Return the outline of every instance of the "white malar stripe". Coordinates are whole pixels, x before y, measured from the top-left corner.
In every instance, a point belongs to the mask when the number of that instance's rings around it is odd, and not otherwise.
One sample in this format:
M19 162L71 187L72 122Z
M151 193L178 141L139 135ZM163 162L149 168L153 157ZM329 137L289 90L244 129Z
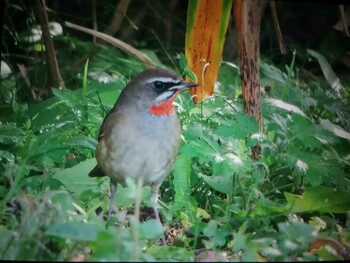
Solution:
M156 81L160 81L166 83L166 82L175 83L179 82L180 80L175 79L168 77L156 77L154 78L149 79L144 83L152 83Z
M170 88L168 89L171 90L176 90L174 91L178 90L188 87L183 83L177 83L177 84L173 86Z
M156 98L157 103L158 102L162 102L165 101L169 98L174 94L174 91L166 91L162 93Z

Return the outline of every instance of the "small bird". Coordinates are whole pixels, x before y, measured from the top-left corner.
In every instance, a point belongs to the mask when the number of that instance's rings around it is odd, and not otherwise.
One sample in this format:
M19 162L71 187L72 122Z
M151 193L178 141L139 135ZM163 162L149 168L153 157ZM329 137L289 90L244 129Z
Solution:
M161 223L157 207L159 187L170 172L176 159L180 147L181 129L177 115L174 110L173 103L177 95L183 90L198 86L198 84L187 82L179 78L174 74L162 69L157 68L143 71L133 78L128 85L124 88L111 111L106 115L99 132L98 143L96 152L97 166L89 172L89 177L100 177L106 175L110 177L110 187L111 195L108 213L108 221L111 217L114 198L116 192L117 184L125 185L127 178L131 178L142 186L151 184L151 200L157 221Z

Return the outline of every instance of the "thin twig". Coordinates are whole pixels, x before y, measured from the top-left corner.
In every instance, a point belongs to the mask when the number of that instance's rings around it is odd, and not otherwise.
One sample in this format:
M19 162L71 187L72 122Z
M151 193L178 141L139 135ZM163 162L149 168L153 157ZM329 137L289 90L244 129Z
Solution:
M156 66L152 60L145 54L126 43L118 39L104 33L100 32L84 27L69 22L65 22L66 26L95 36L117 47L126 53L135 58L144 64L146 68L151 68Z

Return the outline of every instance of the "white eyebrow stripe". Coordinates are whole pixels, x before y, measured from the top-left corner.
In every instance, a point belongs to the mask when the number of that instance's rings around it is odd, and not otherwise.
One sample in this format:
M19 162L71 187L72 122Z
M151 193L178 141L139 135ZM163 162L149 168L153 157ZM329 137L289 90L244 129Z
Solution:
M160 81L166 83L173 83L175 84L181 81L180 79L175 79L168 77L156 77L154 78L149 79L144 83L152 83L156 81Z

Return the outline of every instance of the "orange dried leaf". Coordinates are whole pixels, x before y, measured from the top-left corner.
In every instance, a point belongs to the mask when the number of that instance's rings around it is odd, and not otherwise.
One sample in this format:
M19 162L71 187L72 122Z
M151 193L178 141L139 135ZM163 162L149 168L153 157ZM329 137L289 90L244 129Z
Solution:
M232 2L231 0L222 0L218 1L208 0L190 0L188 9L185 54L188 61L188 68L196 74L200 86L190 90L191 94L195 95L194 102L197 103L209 96L212 95L220 66L223 47L229 19Z

